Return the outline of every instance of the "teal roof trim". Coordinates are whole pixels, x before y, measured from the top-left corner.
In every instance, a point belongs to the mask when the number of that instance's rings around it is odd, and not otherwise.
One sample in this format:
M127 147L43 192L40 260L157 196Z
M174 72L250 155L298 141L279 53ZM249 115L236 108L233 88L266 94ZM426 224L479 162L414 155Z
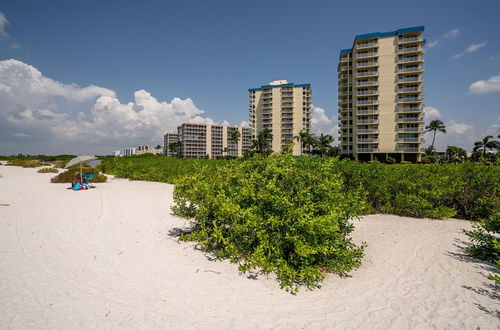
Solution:
M383 33L379 32L364 34L356 35L355 37L355 41L360 40L372 38L380 38L392 36L407 33L424 31L425 30L425 26L415 26L417 27L412 27L400 29L395 31L385 32ZM340 51L340 55L347 53L352 52L352 48L350 49L344 49Z

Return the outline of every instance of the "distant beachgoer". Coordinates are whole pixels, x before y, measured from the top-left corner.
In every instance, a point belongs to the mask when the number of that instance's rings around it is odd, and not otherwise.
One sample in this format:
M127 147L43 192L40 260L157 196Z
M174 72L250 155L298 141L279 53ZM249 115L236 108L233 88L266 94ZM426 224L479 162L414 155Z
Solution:
M71 181L72 187L73 189L77 183L82 184L81 179L80 171L79 173L78 171L75 175L74 179Z

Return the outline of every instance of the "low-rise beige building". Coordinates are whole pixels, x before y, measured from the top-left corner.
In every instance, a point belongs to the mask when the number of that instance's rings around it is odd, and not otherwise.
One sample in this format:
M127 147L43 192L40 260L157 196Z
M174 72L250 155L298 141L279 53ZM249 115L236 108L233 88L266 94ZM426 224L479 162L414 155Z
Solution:
M152 148L151 146L147 145L141 145L136 148L135 155L140 155L149 153L150 154L162 154L163 152L161 148L155 149L157 148Z
M341 50L339 58L338 74L339 128L341 153L359 160L383 159L390 156L399 161L420 161L423 152L424 134L423 93L424 52L423 25L384 33L373 33L355 36L353 48Z

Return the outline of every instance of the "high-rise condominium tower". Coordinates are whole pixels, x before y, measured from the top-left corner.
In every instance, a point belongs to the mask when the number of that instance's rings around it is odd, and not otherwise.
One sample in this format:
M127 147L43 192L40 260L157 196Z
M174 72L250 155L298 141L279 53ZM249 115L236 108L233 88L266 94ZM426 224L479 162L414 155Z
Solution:
M294 137L299 135L301 131L310 133L311 129L311 84L305 84L295 85L284 80L279 80L257 88L249 89L249 103L250 125L253 130L253 135L255 139L258 134L266 128L271 130L272 134L272 151L277 152L287 148L294 141ZM298 155L302 154L301 143L295 142L293 149L293 154Z
M356 36L352 48L341 50L338 68L338 77L340 144L342 154L351 156L359 160L384 159L391 156L398 161L419 161L423 150L423 116L423 67L424 41L423 36L424 26L401 29L393 32L365 34Z

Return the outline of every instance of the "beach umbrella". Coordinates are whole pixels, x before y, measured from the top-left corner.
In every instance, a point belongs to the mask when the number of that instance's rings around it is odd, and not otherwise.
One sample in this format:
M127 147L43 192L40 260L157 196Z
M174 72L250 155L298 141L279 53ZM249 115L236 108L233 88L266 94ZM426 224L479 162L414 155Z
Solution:
M97 159L97 157L93 156L79 156L72 159L68 162L64 168L67 169L68 169L75 166L80 165L80 179L82 182L82 166L83 164Z

